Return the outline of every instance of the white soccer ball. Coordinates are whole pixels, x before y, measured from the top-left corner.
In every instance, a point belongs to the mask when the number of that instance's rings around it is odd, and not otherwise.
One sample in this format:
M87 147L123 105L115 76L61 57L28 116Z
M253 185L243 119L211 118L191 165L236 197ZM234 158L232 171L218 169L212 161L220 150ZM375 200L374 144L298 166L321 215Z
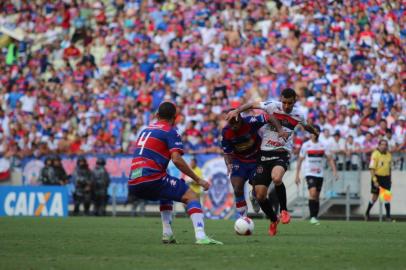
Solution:
M253 234L254 230L254 224L253 220L248 217L241 217L237 219L234 225L234 229L237 234L240 235L249 235Z

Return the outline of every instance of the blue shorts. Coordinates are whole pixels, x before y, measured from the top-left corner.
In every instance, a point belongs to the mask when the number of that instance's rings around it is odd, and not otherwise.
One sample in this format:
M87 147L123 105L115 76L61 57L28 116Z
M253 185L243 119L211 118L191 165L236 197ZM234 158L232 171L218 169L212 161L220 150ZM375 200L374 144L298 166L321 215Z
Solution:
M129 194L138 198L155 201L160 200L167 200L181 202L181 199L186 192L189 188L185 181L169 175L167 175L162 178L158 180L150 182L142 183L135 185L129 185L128 188Z
M245 181L252 179L256 171L256 162L250 162L250 163L238 161L239 160L233 160L232 165L231 177L240 177Z

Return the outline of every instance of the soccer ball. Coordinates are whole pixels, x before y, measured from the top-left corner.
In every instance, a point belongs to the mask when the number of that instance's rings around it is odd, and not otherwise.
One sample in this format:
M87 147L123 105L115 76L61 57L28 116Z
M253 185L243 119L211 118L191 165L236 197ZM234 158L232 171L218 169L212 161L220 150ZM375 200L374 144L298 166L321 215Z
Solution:
M254 223L251 218L245 217L241 217L237 219L234 225L234 229L237 234L240 235L249 235L253 234L254 228Z

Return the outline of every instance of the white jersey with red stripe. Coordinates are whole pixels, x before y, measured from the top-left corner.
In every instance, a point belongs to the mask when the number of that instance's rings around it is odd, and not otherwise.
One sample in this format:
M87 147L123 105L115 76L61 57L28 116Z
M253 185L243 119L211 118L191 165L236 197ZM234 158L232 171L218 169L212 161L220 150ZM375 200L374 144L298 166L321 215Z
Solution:
M294 105L292 112L288 113L284 112L282 108L282 103L277 101L269 101L267 102L260 102L261 109L265 110L268 114L273 116L280 121L281 124L284 131L289 133L289 137L285 140L286 139L280 137L275 127L269 124L264 126L261 130L262 135L261 151L270 151L279 150L283 149L289 152L292 150L293 144L293 132L298 124L305 124L304 114Z
M313 141L309 140L304 143L301 148L300 152L299 157L305 157L303 166L304 170L304 176L308 176L321 177L322 179L324 172L324 158L331 154L329 150L323 143L319 142L314 143Z

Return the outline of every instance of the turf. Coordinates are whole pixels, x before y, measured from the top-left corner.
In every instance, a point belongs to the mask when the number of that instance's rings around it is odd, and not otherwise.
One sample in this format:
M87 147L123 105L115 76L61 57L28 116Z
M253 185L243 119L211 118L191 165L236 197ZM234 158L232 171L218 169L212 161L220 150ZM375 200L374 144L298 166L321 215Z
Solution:
M0 218L0 269L138 269L142 270L153 269L183 269L187 270L196 269L218 270L223 269L330 269L406 269L405 249L406 245L406 223L351 222L337 221L323 221L320 226L313 226L304 221L294 221L288 225L280 225L278 235L272 238L267 235L267 220L254 220L256 226L254 236L237 236L233 231L233 221L207 221L206 228L209 235L216 239L224 242L225 246L194 246L194 234L190 220L185 218L176 218L174 222L175 232L179 245L164 245L160 243L161 231L161 223L159 218L79 218L62 219L44 218Z

